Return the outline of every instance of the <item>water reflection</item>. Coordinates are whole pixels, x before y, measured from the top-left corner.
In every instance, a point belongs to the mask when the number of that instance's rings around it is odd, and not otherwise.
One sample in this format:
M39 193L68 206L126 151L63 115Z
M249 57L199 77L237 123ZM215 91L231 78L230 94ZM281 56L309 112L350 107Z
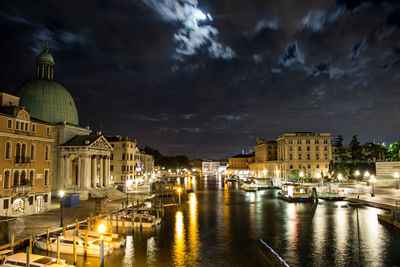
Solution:
M198 224L197 201L196 196L194 193L190 193L192 194L189 194L189 220L190 218L189 227L189 232L188 230L189 238L189 258L190 260L189 265L192 265L197 262L197 261L199 257L199 243Z
M183 214L181 211L177 211L175 217L175 233L174 237L173 256L173 260L174 266L184 266L185 264L185 238L184 234L185 228L184 230Z

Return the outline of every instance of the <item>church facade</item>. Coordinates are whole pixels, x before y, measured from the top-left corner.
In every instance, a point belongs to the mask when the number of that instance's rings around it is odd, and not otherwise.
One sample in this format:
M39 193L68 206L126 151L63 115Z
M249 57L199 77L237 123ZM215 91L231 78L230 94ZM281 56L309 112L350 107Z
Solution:
M96 192L101 188L107 188L110 184L110 159L112 147L107 141L101 133L92 134L89 127L83 127L79 125L78 113L73 99L70 93L60 84L54 81L54 61L53 57L49 52L48 39L45 44L42 52L37 58L36 78L20 86L16 91L16 95L21 98L21 105L30 111L32 117L50 123L53 130L52 155L52 166L51 170L52 184L52 191L53 195L58 194L60 190L70 193L80 194L80 199L86 199L91 195L100 195Z

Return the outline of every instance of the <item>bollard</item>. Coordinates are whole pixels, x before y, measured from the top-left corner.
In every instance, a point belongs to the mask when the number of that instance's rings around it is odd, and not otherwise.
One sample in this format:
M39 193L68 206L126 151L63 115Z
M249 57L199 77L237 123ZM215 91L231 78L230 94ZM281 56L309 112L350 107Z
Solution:
M85 234L85 238L84 251L85 257L87 257L87 253L88 239L88 229L86 229Z
M116 217L116 233L118 233L118 223L119 219L118 216L119 218L118 214L118 210L115 215ZM111 232L112 234L112 231Z
M57 241L57 259L59 262L60 258L60 236L58 236Z
M50 231L48 227L47 231L46 242L46 251L48 251L49 243L49 239Z
M122 217L121 219L122 223L122 232L124 236L125 234L125 218ZM117 232L118 234L118 231Z
M134 233L134 217L132 213L131 220L131 226L132 236Z
M32 242L33 244L32 239L32 235L30 235L29 240L29 253L32 254Z
M104 267L104 241L105 240L101 239L100 244L100 267Z
M15 237L14 233L12 233L11 242L11 254L15 253L14 252L14 245Z
M26 250L26 265L24 266L29 267L30 265L30 253L31 255L30 247L27 247Z
M77 257L76 242L76 238L74 235L73 240L73 253L74 265L76 265Z

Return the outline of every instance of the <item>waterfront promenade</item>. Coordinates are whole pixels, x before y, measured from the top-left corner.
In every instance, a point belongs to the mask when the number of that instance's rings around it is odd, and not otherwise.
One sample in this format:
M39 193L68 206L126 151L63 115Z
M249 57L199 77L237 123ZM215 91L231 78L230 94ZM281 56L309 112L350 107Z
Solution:
M52 208L47 212L39 214L22 217L19 217L9 222L9 236L13 233L15 234L15 240L19 240L29 238L29 235L33 234L34 228L36 234L45 233L49 227L52 230L60 227L60 215L59 200L55 198L52 202ZM67 225L74 223L76 219L79 221L86 220L91 214L95 215L95 200L85 200L80 202L80 206L71 208L63 208L63 217ZM129 194L129 201L135 201L140 200L144 197L149 196L148 187L145 187L133 192ZM126 199L121 199L108 202L107 207L107 211L114 211L122 207L122 202L126 202Z

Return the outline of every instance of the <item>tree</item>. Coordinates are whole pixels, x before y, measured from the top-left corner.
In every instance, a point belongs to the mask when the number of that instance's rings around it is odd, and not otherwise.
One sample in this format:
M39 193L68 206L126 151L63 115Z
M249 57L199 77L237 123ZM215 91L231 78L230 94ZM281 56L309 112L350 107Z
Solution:
M400 142L400 141L398 141L389 145L389 149L388 147L386 154L386 157L388 161L399 161Z
M297 170L293 170L291 173L291 174L296 181L299 181L300 179L300 170L296 169Z
M342 162L346 162L350 159L349 158L346 154L346 152L343 146L343 137L342 135L338 135L335 139L334 146L336 147L337 151L337 161Z
M369 142L364 145L364 146L367 153L366 158L367 156L367 159L374 162L376 161L380 161L384 160L385 155L387 150L385 146L382 144L378 144L371 142Z
M357 138L357 134L352 137L352 139L349 146L350 146L350 152L351 160L355 163L364 161L365 159L364 153L362 152L362 148Z

